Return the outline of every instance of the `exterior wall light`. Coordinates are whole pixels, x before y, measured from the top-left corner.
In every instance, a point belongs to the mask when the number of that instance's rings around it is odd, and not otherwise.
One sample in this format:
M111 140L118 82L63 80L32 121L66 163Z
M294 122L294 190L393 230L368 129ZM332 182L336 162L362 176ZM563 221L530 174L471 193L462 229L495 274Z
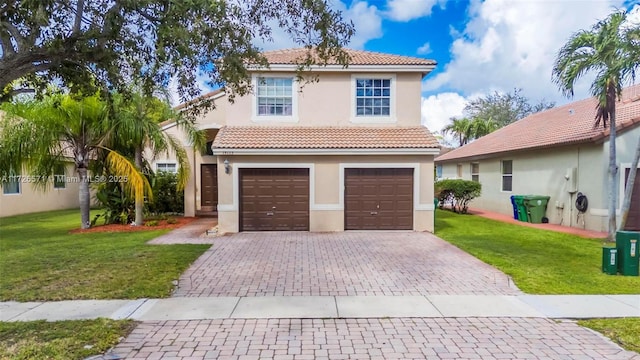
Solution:
M223 163L224 163L224 167L226 175L227 174L229 174L231 170L230 165L230 163L228 159L225 159Z

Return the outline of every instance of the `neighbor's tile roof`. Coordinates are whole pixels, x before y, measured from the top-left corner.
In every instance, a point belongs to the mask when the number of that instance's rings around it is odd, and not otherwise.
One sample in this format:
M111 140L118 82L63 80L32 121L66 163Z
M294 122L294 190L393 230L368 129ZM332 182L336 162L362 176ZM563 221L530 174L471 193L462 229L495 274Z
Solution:
M594 128L597 100L593 98L588 98L531 115L452 151L437 157L435 161L446 161L467 158L486 157L512 151L536 149L590 142L602 141L609 135L609 131L602 128L602 123L599 128ZM623 89L622 99L616 107L616 128L618 132L623 131L640 122L640 84Z
M428 59L388 54L376 52L348 49L343 49L349 54L350 58L349 65L436 65L436 61ZM270 51L262 53L270 64L297 64L304 60L309 50L304 48L295 48ZM338 65L338 62L334 59L328 59L327 65Z
M352 127L284 127L242 126L225 126L219 132L211 147L215 149L378 149L439 148L438 142L426 127L376 128Z

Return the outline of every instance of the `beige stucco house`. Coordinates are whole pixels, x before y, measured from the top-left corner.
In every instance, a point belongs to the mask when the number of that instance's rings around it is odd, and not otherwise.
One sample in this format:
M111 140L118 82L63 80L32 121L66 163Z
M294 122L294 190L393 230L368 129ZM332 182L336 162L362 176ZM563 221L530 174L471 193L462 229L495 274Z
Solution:
M56 174L51 177L44 188L36 187L35 183L35 179L24 171L17 173L15 177L9 179L5 182L0 182L0 217L10 216L28 213L75 208L79 208L79 195L78 197L79 184L73 175L75 173L73 163L67 163L66 167L59 169Z
M590 98L531 115L484 137L436 158L436 173L439 178L460 178L479 181L482 185L482 196L472 201L469 207L512 215L511 195L538 195L551 196L546 213L550 223L601 231L607 231L607 214L609 143L608 130L594 127L596 99ZM620 175L616 182L618 198L618 210L622 202L626 179L640 135L640 84L624 89L621 102L617 105L617 157ZM640 180L636 184L626 229L640 230ZM588 197L588 208L582 213L575 204L579 192Z
M290 49L264 53L270 64L269 68L257 68L252 72L253 92L230 103L223 89L205 95L215 100L216 108L198 119L198 126L206 131L211 145L205 154L188 148L193 173L185 192L185 215L190 216L217 211L220 232L279 230L338 231L356 229L404 229L420 231L433 231L433 160L440 150L437 141L421 123L421 81L436 65L432 60L353 50L348 50L352 60L347 68L332 62L325 66L314 66L306 76L318 77L316 82L299 82L296 77L297 62L303 61L306 49ZM152 161L156 169L173 170L178 165L170 156ZM173 124L166 124L164 130L178 137L182 136Z

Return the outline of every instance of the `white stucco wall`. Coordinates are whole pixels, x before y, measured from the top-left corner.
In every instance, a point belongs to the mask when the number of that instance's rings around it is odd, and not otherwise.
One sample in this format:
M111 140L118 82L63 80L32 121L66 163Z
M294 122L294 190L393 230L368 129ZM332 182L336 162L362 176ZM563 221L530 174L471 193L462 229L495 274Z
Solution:
M593 145L572 146L543 150L514 153L504 156L474 161L464 161L443 163L443 178L456 178L457 164L462 164L462 179L471 180L471 162L478 162L480 167L479 180L482 185L482 196L472 201L469 207L512 215L510 195L538 195L551 196L546 214L550 223L602 231L606 230L606 211L603 215L602 209L606 209L606 195L603 191L606 181L606 170L603 163L602 143ZM589 210L584 214L579 216L575 207L576 193L570 193L571 168L577 168L577 191L587 195L589 202ZM512 160L513 172L513 186L510 192L502 191L501 160ZM569 174L569 181L564 177Z

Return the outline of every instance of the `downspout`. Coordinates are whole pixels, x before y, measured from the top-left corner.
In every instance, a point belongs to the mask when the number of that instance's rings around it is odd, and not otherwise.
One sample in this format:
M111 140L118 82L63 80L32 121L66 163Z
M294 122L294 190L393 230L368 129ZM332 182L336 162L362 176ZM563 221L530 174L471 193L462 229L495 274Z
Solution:
M194 204L193 202L194 210L194 217L198 216L197 215L197 206L196 202L197 196L197 187L196 168L196 153L195 148L194 146L193 157L193 169L194 189L193 196Z

